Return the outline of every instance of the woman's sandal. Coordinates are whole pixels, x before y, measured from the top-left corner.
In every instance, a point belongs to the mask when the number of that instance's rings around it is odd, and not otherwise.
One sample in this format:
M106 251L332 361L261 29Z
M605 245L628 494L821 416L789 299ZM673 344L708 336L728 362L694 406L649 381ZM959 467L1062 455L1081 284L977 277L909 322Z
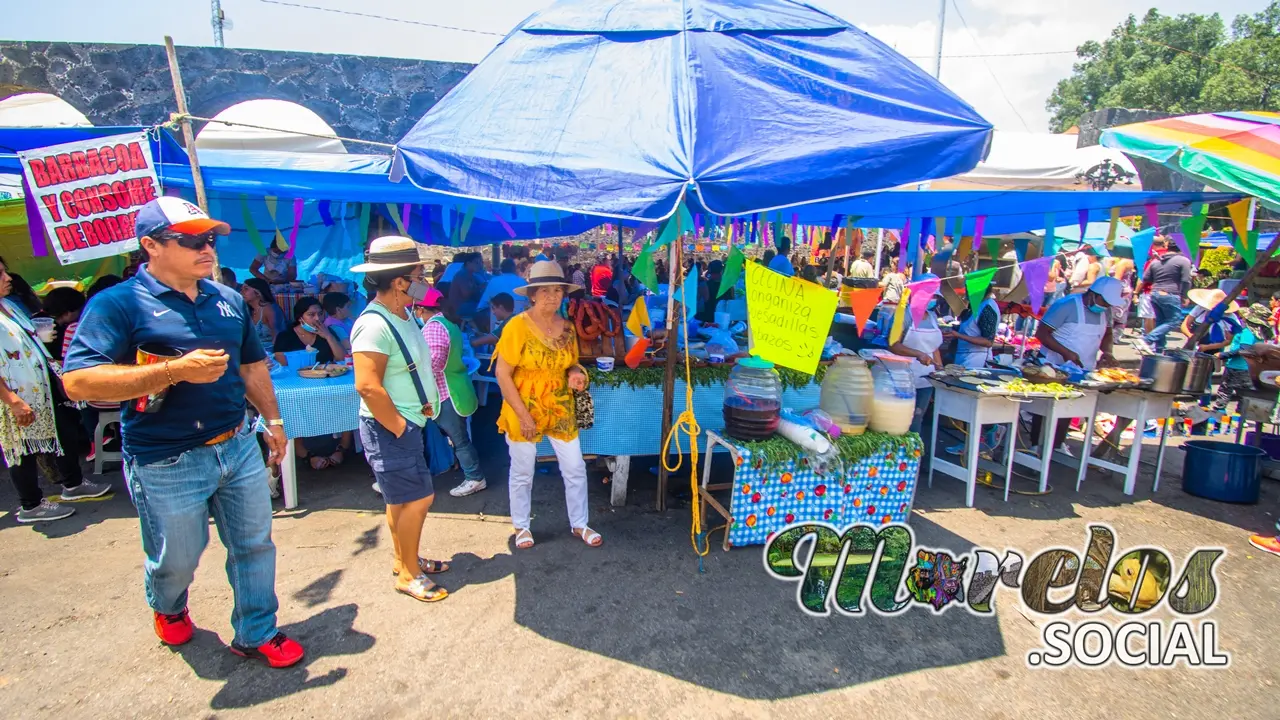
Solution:
M532 548L534 545L534 539L530 530L526 528L517 531L515 538L515 547L522 550Z
M309 455L307 459L310 466L313 470L320 471L327 469L333 466L332 461L326 457L314 455Z
M575 528L571 530L572 534L579 537L586 544L591 547L598 547L602 545L603 539L601 535L587 526L582 528Z
M448 591L444 588L435 584L424 575L419 575L405 587L396 586L396 591L409 596L422 602L434 602L445 599L448 595Z
M431 560L418 557L418 566L421 573L428 575L443 573L450 569L450 565L447 561ZM393 575L399 575L399 570L393 568Z
M338 448L335 452L327 457L329 467L338 467L342 465L345 459L344 451L342 448Z

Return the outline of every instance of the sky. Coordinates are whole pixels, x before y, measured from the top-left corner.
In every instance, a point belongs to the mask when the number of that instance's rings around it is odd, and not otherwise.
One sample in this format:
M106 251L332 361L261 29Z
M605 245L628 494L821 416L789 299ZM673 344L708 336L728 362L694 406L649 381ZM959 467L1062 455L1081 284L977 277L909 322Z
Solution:
M1260 12L1267 0L1165 0L1157 5L1150 0L940 0L946 3L941 80L1001 130L1047 132L1049 116L1043 105L1057 82L1071 73L1075 47L1087 40L1102 40L1129 14L1141 15L1154 5L1164 14L1219 12L1228 24L1236 14ZM222 8L231 25L225 31L225 45L232 47L389 56L477 63L505 33L530 14L548 4L548 0L464 0L460 2L411 2L407 0L292 0L293 6L270 0L223 0ZM208 0L136 0L115 5L108 14L99 0L43 0L24 4L21 13L6 13L0 27L1 39L160 44L167 33L180 45L209 45L213 42ZM939 0L901 0L869 3L864 0L818 0L814 3L872 34L933 72ZM394 18L382 19L296 7L306 5ZM421 22L479 31L469 32L426 26Z

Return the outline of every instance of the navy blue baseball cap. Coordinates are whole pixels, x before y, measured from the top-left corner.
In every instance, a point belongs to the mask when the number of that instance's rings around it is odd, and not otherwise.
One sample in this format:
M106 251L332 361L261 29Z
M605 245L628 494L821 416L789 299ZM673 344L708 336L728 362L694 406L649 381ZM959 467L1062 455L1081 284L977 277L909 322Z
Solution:
M228 235L231 227L225 222L213 220L197 206L179 197L163 196L149 202L140 209L135 220L136 237L140 238L146 236L154 237L163 231L168 230L187 235L200 235L212 231L219 235Z

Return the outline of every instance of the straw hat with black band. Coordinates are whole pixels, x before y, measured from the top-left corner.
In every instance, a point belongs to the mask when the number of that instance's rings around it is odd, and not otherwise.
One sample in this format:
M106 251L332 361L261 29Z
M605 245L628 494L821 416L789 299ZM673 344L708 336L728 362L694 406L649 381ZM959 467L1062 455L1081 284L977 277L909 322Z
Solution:
M422 245L410 238L399 236L385 236L372 240L365 254L365 262L349 269L352 273L367 273L406 268L424 264L428 261L423 257L421 251Z
M572 283L567 280L559 264L553 261L537 261L530 270L527 285L513 289L515 293L524 297L528 297L530 291L538 287L557 286L564 286L566 294L585 289L580 286Z

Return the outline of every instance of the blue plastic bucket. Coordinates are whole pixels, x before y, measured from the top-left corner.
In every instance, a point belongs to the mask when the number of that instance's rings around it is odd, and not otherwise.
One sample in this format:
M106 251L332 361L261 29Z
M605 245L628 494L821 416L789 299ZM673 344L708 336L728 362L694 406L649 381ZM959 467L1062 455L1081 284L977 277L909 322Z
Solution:
M1258 502L1260 491L1260 463L1266 452L1256 447L1224 442L1196 440L1187 442L1182 446L1185 451L1182 476L1182 489L1188 494L1218 501L1249 504Z

